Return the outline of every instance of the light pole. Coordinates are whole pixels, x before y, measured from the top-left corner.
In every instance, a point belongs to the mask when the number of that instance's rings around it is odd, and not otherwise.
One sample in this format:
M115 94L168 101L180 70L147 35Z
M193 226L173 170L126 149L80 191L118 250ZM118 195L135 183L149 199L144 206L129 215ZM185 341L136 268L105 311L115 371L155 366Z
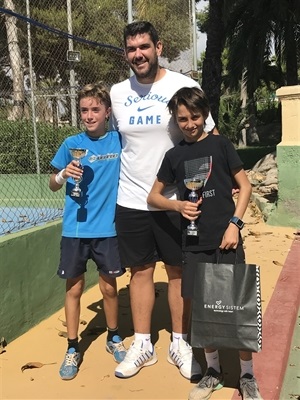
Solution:
M27 31L28 51L29 73L30 85L30 89L32 113L33 132L36 161L36 168L37 174L40 174L40 168L39 151L37 131L36 120L36 116L35 93L35 81L33 71L32 59L31 36L31 31L30 24L31 23L27 22ZM26 0L26 10L27 18L30 19L30 9L29 0Z
M70 69L70 81L69 79L70 87L70 92L71 114L71 122L72 126L77 126L77 121L76 100L75 79L74 63L71 61L69 61ZM71 35L73 34L72 27L72 17L71 4L71 0L67 0L67 16L68 30L68 34ZM72 37L69 37L68 42L68 46L69 52L73 52L73 41Z
M191 0L191 5L192 11L191 9L192 15L192 28L193 46L193 70L196 71L198 70L197 61L197 35L196 16L196 9L195 0Z
M132 0L127 0L128 16L128 21L127 21L129 25L132 21Z
M129 25L133 20L132 15L132 0L127 0L127 8L128 16L127 21ZM132 70L131 71L131 67L129 72L131 77L132 76L134 75L134 74Z

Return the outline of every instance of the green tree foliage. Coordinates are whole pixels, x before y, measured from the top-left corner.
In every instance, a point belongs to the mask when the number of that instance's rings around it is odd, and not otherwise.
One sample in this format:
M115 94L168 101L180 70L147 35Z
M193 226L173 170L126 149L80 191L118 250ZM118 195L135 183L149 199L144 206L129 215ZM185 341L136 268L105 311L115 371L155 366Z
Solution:
M270 72L276 68L270 66L270 60L275 50L275 64L280 74L278 77L280 82L289 85L294 85L298 83L298 77L297 70L300 64L300 2L296 0L236 0L233 2L229 0L225 0L225 5L226 15L224 15L226 26L226 31L228 40L229 54L228 70L231 80L230 82L231 86L237 86L240 79L244 71L248 92L251 96L259 85L261 77L267 77ZM286 74L283 74L283 70L286 70Z
M218 126L219 103L220 101L221 89L222 67L222 62L221 58L225 42L223 17L223 12L224 0L210 0L209 4L210 4L208 13L206 29L207 29L207 44L204 61L203 60L202 83L203 89L208 97L210 103L212 116Z
M202 85L207 93L214 108L214 118L218 120L215 116L220 111L219 130L229 131L229 136L234 136L232 129L236 130L241 128L242 114L247 124L248 119L258 118L265 119L266 114L277 113L277 105L273 103L270 110L268 101L260 104L259 114L256 109L257 91L261 88L266 88L262 91L268 98L279 86L297 84L299 80L300 56L300 2L296 0L224 0L224 7L222 7L223 1L210 0L208 9L199 15L198 27L207 34L207 45L202 72L203 78ZM241 101L241 87L245 89L248 96L247 109L238 111L239 106L246 107ZM224 26L224 37L227 41L218 40L221 26ZM221 84L221 104L218 110L216 106L220 94L218 94L219 84ZM222 60L222 68L216 68ZM207 62L213 66L205 68ZM220 51L222 42L225 50ZM213 19L209 18L212 13ZM219 47L214 46L217 42ZM245 90L243 96L245 100ZM240 133L236 131L236 136Z
M36 81L45 79L56 80L58 75L62 86L69 87L69 71L74 68L76 72L76 80L80 86L88 82L101 80L110 85L129 76L129 70L123 58L123 31L128 19L127 1L121 0L85 0L70 0L73 35L87 40L93 43L83 43L74 39L73 44L74 50L81 52L81 62L74 64L68 62L66 56L69 45L68 37L59 36L48 30L31 23L31 39L33 66ZM170 62L177 59L182 51L190 47L190 17L189 2L183 2L179 0L154 0L150 1L136 0L134 4L133 15L134 20L141 19L150 20L157 28L164 43L164 56ZM66 0L30 0L30 17L40 23L60 31L68 32L67 5ZM26 64L28 57L26 41L27 37L27 27L25 23L19 22L19 35L22 42L23 58ZM17 2L16 11L23 15L27 15L23 2Z
M108 83L112 76L116 79L115 68L116 63L123 64L121 51L110 49L109 46L120 47L120 42L117 38L116 32L120 32L123 25L122 10L125 14L124 1L118 0L113 2L88 0L84 2L76 0L72 0L70 13L72 21L72 35L94 42L101 43L109 47L94 46L73 40L73 49L81 52L81 61L73 65L67 61L66 55L69 48L69 38L58 36L39 27L33 27L34 59L34 69L38 77L49 77L54 79L59 72L63 86L68 86L69 70L75 68L79 85L98 80L102 80ZM57 0L51 3L43 0L35 0L31 13L33 18L44 24L64 32L69 32L67 16L67 6L65 2L63 8L61 0Z
M190 16L189 1L175 0L152 0L151 2L148 0L137 0L136 2L135 19L148 20L153 23L159 33L164 45L163 56L167 58L169 62L171 62L177 59L182 51L190 48Z
M2 128L0 132L0 171L4 174L25 174L36 173L36 159L33 132L33 127L31 122L23 121L1 121ZM39 160L42 173L51 173L50 161L53 157L53 155L65 138L77 132L77 128L69 127L60 128L54 130L50 125L39 123L37 127L39 134ZM17 142L14 137L18 138Z

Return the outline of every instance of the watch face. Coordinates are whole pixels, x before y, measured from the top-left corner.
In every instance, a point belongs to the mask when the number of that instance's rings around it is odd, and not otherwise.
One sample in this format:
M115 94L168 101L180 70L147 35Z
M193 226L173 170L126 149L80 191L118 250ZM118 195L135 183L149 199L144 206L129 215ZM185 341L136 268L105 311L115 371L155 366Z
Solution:
M230 221L236 225L239 229L242 229L244 225L244 222L240 219L236 217L232 217Z
M243 221L239 219L237 219L236 223L239 228L242 229L244 225Z

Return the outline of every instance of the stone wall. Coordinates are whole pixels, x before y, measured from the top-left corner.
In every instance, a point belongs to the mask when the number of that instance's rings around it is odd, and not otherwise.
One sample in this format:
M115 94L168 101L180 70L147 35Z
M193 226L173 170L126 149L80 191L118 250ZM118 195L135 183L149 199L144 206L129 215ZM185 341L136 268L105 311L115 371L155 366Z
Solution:
M267 221L270 225L292 226L296 228L300 228L300 85L279 88L276 93L282 104L282 140L277 146L277 150L278 186L278 197L276 206L271 212Z

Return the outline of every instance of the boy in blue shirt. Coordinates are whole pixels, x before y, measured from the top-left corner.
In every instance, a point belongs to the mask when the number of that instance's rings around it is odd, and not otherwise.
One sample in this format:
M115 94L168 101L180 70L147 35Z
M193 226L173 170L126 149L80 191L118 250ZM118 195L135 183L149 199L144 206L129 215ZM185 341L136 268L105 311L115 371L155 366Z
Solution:
M123 275L125 271L120 262L115 227L115 212L120 163L121 143L119 133L115 131L106 131L106 123L111 111L111 103L109 91L100 83L87 85L78 93L81 118L86 130L64 140L51 162L55 172L50 177L49 187L54 192L62 188L66 182L65 208L62 227L61 254L58 275L66 280L65 312L68 337L68 348L59 372L62 379L67 380L73 379L78 374L78 367L81 360L78 339L78 332L80 316L80 300L84 289L86 266L88 259L92 259L95 263L99 272L99 285L103 298L104 309L108 332L106 348L108 352L112 354L116 362L120 363L125 358L126 350L118 333L118 301L116 277ZM84 154L80 161L74 159L74 152ZM74 193L75 182L79 182L80 190Z

